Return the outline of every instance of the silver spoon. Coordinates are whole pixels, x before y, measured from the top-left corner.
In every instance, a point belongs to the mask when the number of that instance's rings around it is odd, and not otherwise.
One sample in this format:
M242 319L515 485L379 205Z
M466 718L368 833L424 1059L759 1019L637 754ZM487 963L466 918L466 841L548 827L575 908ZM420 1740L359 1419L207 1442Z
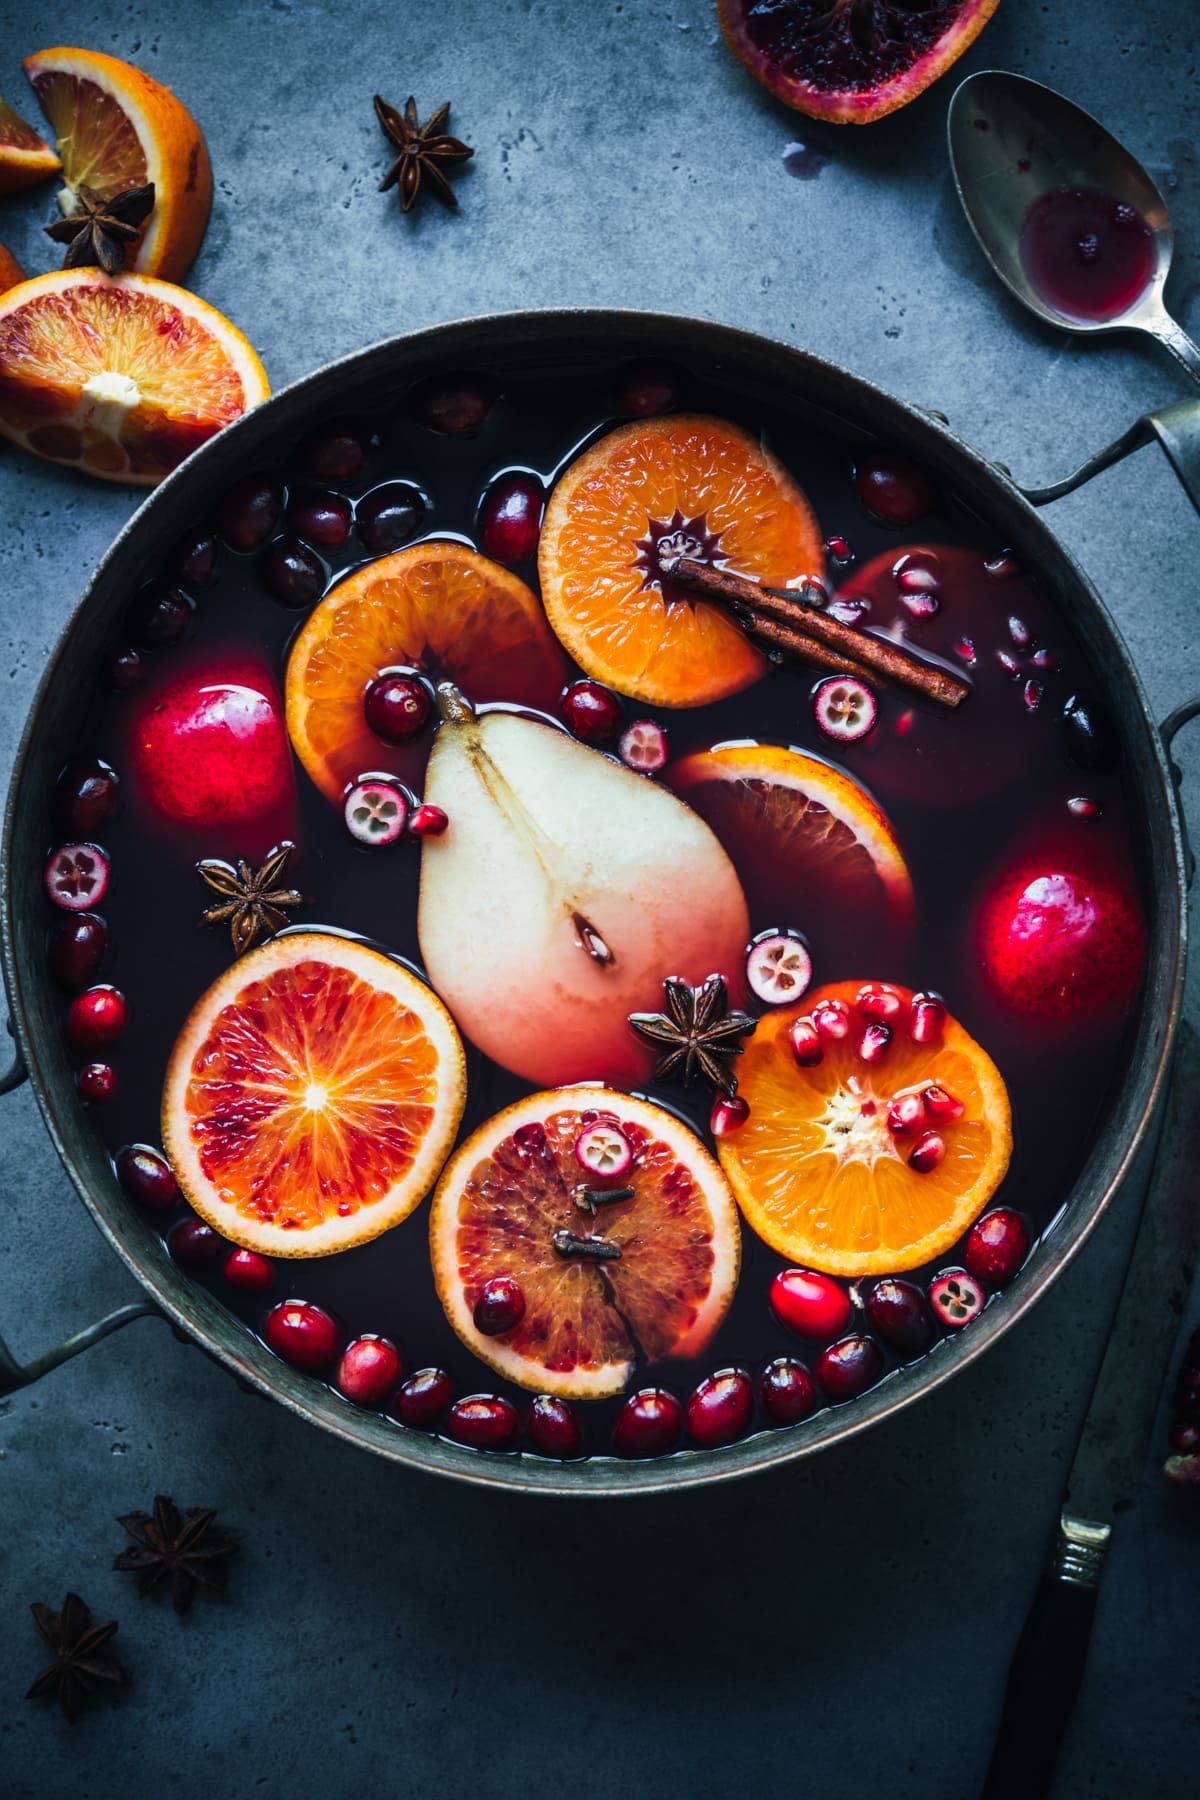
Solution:
M1042 320L1069 331L1093 335L1116 330L1144 331L1157 339L1196 381L1200 381L1200 350L1165 309L1163 292L1174 248L1174 230L1163 196L1140 163L1090 115L1045 85L1012 73L984 70L963 81L953 96L948 115L949 154L959 198L979 244L1010 291ZM1151 232L1151 275L1144 289L1115 317L1092 319L1066 313L1032 283L1021 254L1022 227L1031 204L1042 194L1065 189L1092 190L1137 209Z

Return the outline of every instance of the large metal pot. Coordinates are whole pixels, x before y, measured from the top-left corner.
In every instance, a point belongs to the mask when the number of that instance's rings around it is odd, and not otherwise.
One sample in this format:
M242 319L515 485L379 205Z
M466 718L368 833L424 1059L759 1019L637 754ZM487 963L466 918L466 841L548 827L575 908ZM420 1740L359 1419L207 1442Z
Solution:
M732 1478L823 1449L918 1399L978 1358L1047 1291L1098 1224L1152 1124L1179 1021L1184 977L1188 856L1168 752L1169 737L1200 705L1182 708L1160 732L1151 718L1141 685L1101 598L1034 509L1156 434L1200 506L1200 402L1150 417L1064 483L1029 495L934 416L801 351L723 326L675 317L624 312L522 312L460 322L389 340L330 365L279 394L187 461L143 505L113 543L71 618L44 675L19 749L6 811L0 867L0 938L16 1048L15 1065L0 1081L0 1094L28 1077L67 1173L104 1237L146 1289L150 1300L121 1310L21 1369L0 1343L0 1393L25 1383L134 1317L161 1315L249 1384L339 1437L386 1458L481 1484L559 1495L652 1492ZM677 356L729 380L750 382L852 434L863 431L910 450L1038 571L1085 639L1122 730L1149 851L1149 964L1136 1041L1120 1094L1057 1223L1014 1285L993 1301L977 1324L915 1365L895 1371L856 1405L713 1452L690 1452L640 1465L601 1460L562 1466L525 1456L487 1457L389 1424L280 1361L172 1263L156 1233L123 1193L76 1096L59 1025L59 1003L45 970L39 874L50 833L48 804L57 770L74 750L79 697L114 638L130 593L156 569L167 547L233 477L279 459L305 427L333 413L372 409L438 369L634 356Z

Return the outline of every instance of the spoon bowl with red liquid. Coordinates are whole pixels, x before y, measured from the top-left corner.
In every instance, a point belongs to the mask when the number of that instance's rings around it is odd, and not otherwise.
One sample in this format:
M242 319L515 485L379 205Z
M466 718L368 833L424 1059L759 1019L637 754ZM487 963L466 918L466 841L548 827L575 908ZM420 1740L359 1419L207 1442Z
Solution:
M1200 350L1166 310L1163 294L1174 247L1174 229L1163 197L1139 161L1090 115L1048 87L1017 74L985 70L966 79L955 92L947 117L950 157L959 197L979 244L1010 291L1044 321L1070 331L1093 334L1113 330L1147 331L1166 347L1194 379L1200 381Z

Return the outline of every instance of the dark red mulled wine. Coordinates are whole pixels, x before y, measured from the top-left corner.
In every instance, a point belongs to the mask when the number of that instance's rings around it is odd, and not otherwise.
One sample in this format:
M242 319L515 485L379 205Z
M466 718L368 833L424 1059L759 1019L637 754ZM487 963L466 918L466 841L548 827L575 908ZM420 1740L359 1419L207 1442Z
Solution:
M1020 255L1027 277L1042 299L1067 317L1101 323L1122 316L1140 298L1153 278L1155 267L1154 240L1149 226L1137 209L1097 190L1063 189L1042 193L1029 207L1021 228Z

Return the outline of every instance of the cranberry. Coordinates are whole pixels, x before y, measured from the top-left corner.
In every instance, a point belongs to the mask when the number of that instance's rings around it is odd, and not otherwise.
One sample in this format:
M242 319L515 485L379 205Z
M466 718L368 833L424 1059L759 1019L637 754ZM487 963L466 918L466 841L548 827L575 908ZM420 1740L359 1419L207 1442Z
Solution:
M174 1209L180 1198L178 1186L169 1162L159 1151L146 1144L133 1144L121 1149L115 1160L116 1172L121 1185L127 1195L151 1211L165 1212Z
M527 1430L531 1446L541 1455L560 1460L578 1457L583 1450L583 1436L577 1417L569 1405L554 1397L542 1395L534 1399L530 1406L527 1417Z
M457 1442L475 1449L499 1452L513 1448L518 1434L520 1421L515 1409L508 1401L496 1396L475 1395L455 1401L448 1414L446 1425L447 1434Z
M88 1064L79 1071L76 1082L78 1094L86 1103L103 1103L115 1097L119 1086L119 1080L116 1070L108 1063L94 1062Z
M258 565L259 578L274 599L284 606L297 609L310 607L319 599L326 585L327 573L324 565L314 551L296 536L284 535L274 540L261 554Z
M773 1312L781 1324L801 1336L817 1340L830 1340L847 1329L853 1319L853 1307L847 1292L832 1277L800 1269L787 1269L776 1274L770 1286L768 1297Z
M256 1294L266 1293L273 1286L275 1279L275 1266L269 1259L249 1249L238 1248L233 1250L225 1261L223 1272L225 1279L232 1286L240 1290Z
M226 491L217 508L217 527L224 542L234 551L248 553L261 548L276 529L283 509L283 490L281 482L273 475L258 473L243 478Z
M268 1314L263 1327L263 1335L269 1347L278 1355L307 1373L324 1369L337 1354L341 1341L341 1330L334 1318L317 1304L297 1299L290 1299L277 1304Z
M622 762L639 773L653 774L665 767L669 756L669 744L665 728L652 720L638 720L622 733L619 745L619 752Z
M49 857L44 873L44 884L48 898L57 906L69 912L80 912L90 910L103 899L108 886L110 867L105 852L93 843L75 843L62 846Z
M407 482L398 481L385 484L373 490L357 502L355 509L355 521L360 541L371 555L382 555L398 549L411 541L421 525L427 506L426 498L418 488Z
M899 526L911 524L934 509L936 497L932 482L926 470L906 457L895 453L874 453L861 461L855 468L855 488L860 501L871 515L884 524Z
M958 1329L971 1321L982 1311L985 1301L984 1291L976 1279L964 1271L952 1268L941 1273L930 1283L929 1296L934 1312L944 1325L952 1329Z
M393 1398L389 1410L400 1423L411 1428L429 1430L434 1428L451 1403L454 1389L450 1376L443 1370L431 1366L416 1372L401 1384Z
M168 558L168 567L171 579L189 588L202 588L207 586L215 572L218 550L217 539L208 529L196 528L186 533L177 541Z
M395 1388L401 1373L400 1357L394 1344L385 1337L367 1334L354 1339L343 1352L335 1378L335 1385L346 1398L361 1406L376 1409L382 1407Z
M983 1215L971 1228L963 1249L963 1262L971 1275L993 1287L1003 1287L1011 1281L1023 1263L1029 1249L1030 1237L1028 1226L1020 1214L1009 1208L999 1207Z
M516 471L498 477L486 491L480 504L478 526L481 547L488 556L506 565L515 565L532 557L537 549L544 503L544 491L540 480L531 473Z
M130 646L118 650L111 658L108 668L109 685L116 691L125 692L135 689L145 680L147 672L146 661L139 651Z
M349 536L352 523L352 510L350 502L340 495L332 493L318 493L299 497L288 506L288 522L293 532L308 543L326 548L339 548L345 544Z
M893 1277L876 1281L865 1297L865 1310L870 1324L884 1341L904 1356L916 1356L929 1347L934 1335L933 1322L922 1290L913 1283Z
M409 812L409 798L399 784L386 779L368 780L355 784L345 798L343 816L348 831L355 841L368 847L381 847L395 842L403 835Z
M385 742L395 744L408 741L420 734L428 726L432 713L433 705L428 685L418 676L398 673L381 674L368 685L364 697L364 714L368 727Z
M809 1416L817 1406L817 1393L812 1377L804 1364L792 1358L780 1357L769 1363L760 1376L759 1396L764 1412L773 1425L788 1425L796 1423Z
M749 1376L740 1369L724 1369L707 1377L699 1383L688 1401L686 1417L688 1434L694 1444L701 1448L716 1448L729 1444L744 1434L750 1424L753 1408L753 1387Z
M69 992L77 992L90 984L101 967L108 947L109 937L106 922L98 914L83 912L62 918L51 937L49 959L52 974L60 987Z
M873 1385L883 1372L884 1360L882 1352L873 1338L859 1334L844 1338L823 1351L817 1362L817 1377L828 1398L835 1403L847 1401L857 1396Z
M616 394L619 410L625 415L636 418L648 417L671 410L679 404L679 382L669 366L647 360L630 363L619 373Z
M90 837L101 831L116 813L120 782L116 771L108 764L96 758L72 762L62 772L56 786L55 815L59 828L65 833L80 837Z
M307 436L299 448L297 460L302 472L314 480L325 482L345 481L359 474L365 466L370 450L370 430L360 421L340 419Z
M675 1396L662 1388L645 1388L628 1398L612 1429L612 1448L620 1456L657 1456L672 1450L678 1442L683 1423L683 1410Z
M188 1218L176 1225L167 1236L167 1247L174 1260L182 1267L195 1271L211 1267L222 1258L227 1248L226 1241L208 1224L196 1218Z
M476 1328L485 1336L499 1336L514 1330L525 1316L526 1302L522 1289L514 1279L499 1275L485 1282L474 1308L473 1317Z
M1169 1434L1169 1444L1172 1452L1178 1455L1190 1455L1200 1448L1200 1425L1184 1421L1174 1425Z
M620 728L622 713L620 701L611 690L596 682L584 679L570 684L565 690L560 701L560 713L569 730L584 743L596 744L611 740Z
M488 418L492 405L491 395L483 384L468 378L458 378L430 384L424 389L419 402L419 414L424 423L434 430L451 435L469 434L478 431Z
M449 824L448 816L442 808L426 803L418 807L413 813L409 822L409 831L420 837L443 835Z
M194 619L195 604L179 587L147 590L135 605L132 623L132 631L137 644L144 649L169 649L181 644L189 633Z
M123 1035L128 1023L128 1007L124 995L112 985L100 985L88 989L76 996L69 1005L66 1017L66 1033L68 1041L75 1050L85 1052L101 1049L115 1042Z

